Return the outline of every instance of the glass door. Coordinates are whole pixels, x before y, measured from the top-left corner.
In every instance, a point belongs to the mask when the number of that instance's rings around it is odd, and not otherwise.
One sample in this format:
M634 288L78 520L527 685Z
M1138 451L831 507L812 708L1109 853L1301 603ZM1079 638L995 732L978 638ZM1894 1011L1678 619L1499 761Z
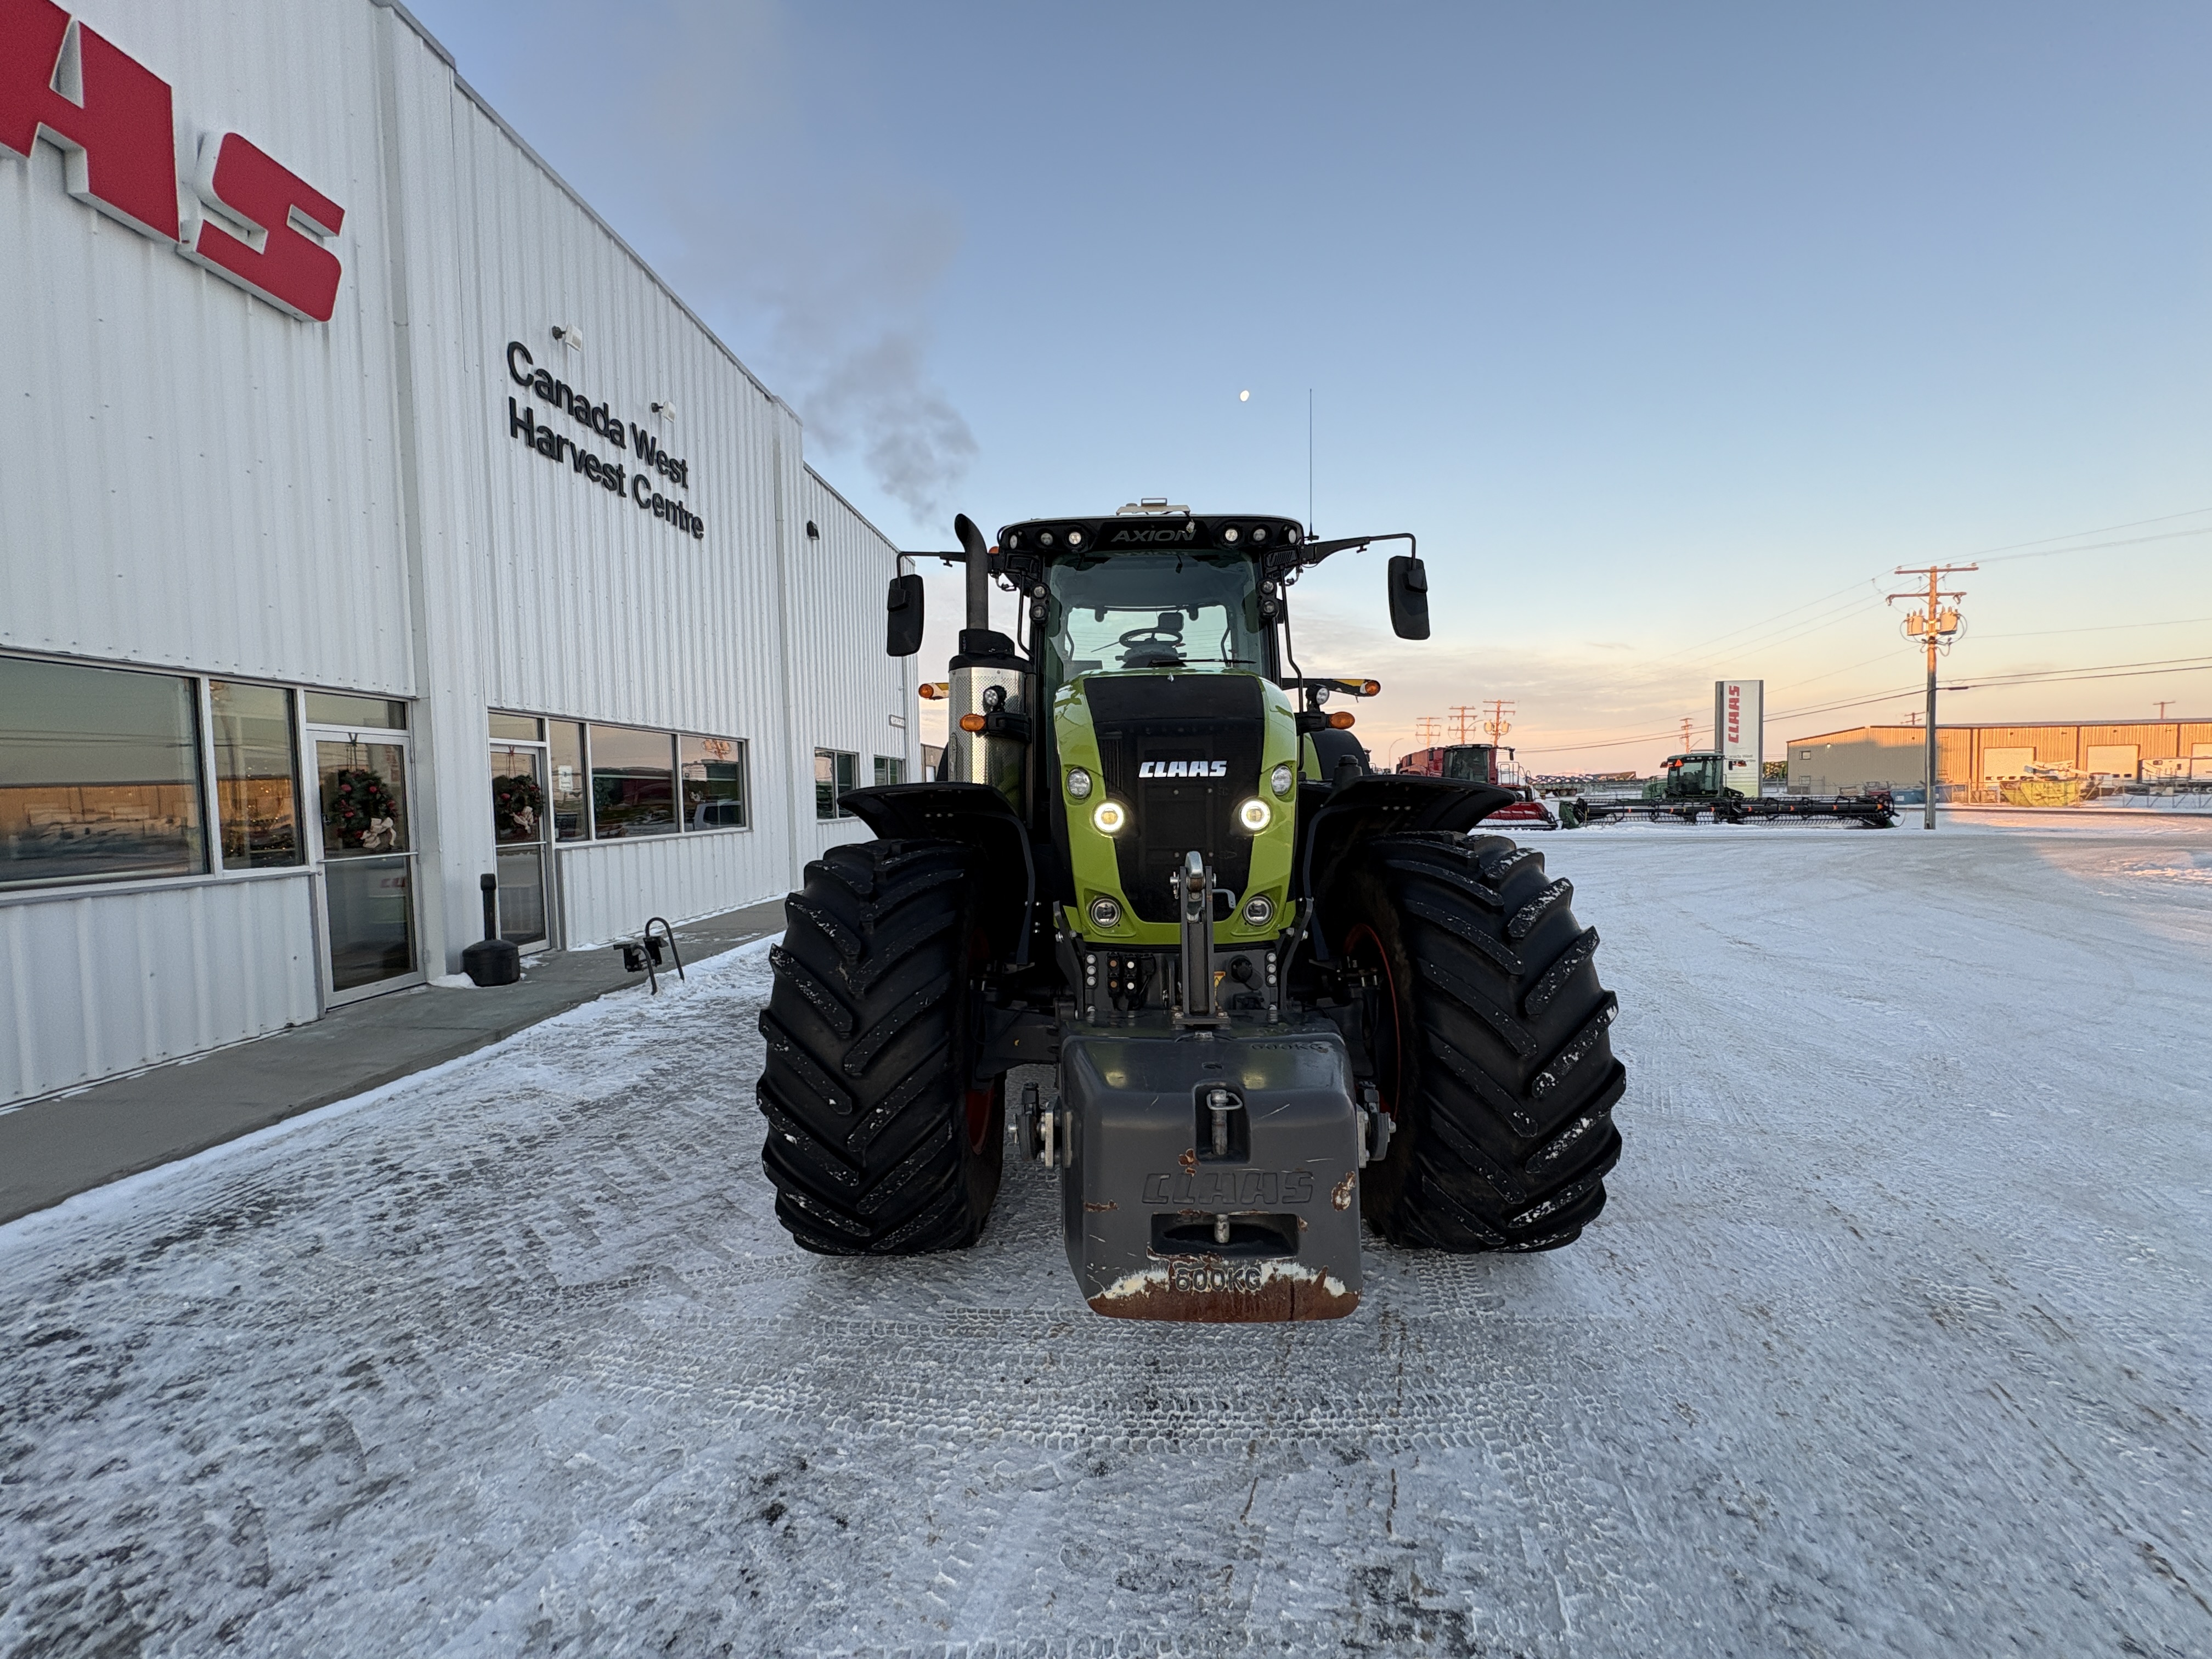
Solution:
M541 744L495 741L490 746L491 800L496 849L497 911L500 936L526 950L542 947L550 939L546 844L550 815L547 810L545 753Z
M321 825L320 842L332 991L338 997L386 988L418 974L417 943L413 923L412 879L414 861L409 818L407 750L403 732L343 732L310 730L317 771Z

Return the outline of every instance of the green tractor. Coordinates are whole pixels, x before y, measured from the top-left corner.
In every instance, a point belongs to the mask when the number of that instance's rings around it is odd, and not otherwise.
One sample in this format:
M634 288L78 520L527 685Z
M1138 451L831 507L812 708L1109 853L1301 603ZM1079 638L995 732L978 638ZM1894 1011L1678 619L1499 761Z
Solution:
M1546 1250L1571 1243L1599 1212L1620 1140L1610 1118L1626 1081L1608 1042L1616 1003L1595 975L1595 945L1537 852L1472 830L1515 795L1491 784L1370 773L1340 702L1378 691L1373 681L1304 678L1293 658L1287 591L1328 556L1392 540L1389 610L1400 638L1427 638L1426 573L1409 534L1314 541L1289 518L1205 515L1151 501L1110 515L1008 525L992 547L963 514L955 526L965 564L967 612L948 686L951 724L940 781L856 790L842 800L879 839L833 848L807 868L774 962L759 1097L779 1217L801 1247L830 1255L907 1255L969 1246L981 1235L1000 1181L1011 1115L1023 1152L1059 1172L1067 1255L1091 1308L1105 1316L1223 1322L1328 1318L1350 1312L1361 1292L1360 1220L1395 1244L1459 1252ZM903 574L890 587L888 650L908 656L921 644L922 580ZM994 580L1020 596L1022 641L990 629L988 597ZM1055 1081L1007 1099L1010 1073L1049 1066Z

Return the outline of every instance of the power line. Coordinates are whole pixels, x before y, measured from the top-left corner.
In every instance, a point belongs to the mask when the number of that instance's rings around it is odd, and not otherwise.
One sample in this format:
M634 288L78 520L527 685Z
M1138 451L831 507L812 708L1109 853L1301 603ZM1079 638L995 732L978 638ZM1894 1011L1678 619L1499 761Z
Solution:
M2003 559L2052 556L2212 534L2212 526L2152 536L2081 544L2080 538L2212 514L2212 506L2021 543L2004 544L1966 556L1972 558ZM1881 580L1879 571L1833 592L1650 659L1660 664L1694 655L1747 634L1758 635L1798 615ZM1784 641L1751 640L1739 641L1729 648L1741 651ZM1844 605L1829 616L1847 615L1855 606ZM2080 544L2050 548L2053 541Z
M2212 669L2212 658L2170 659L2163 663L2107 672L2085 672L2049 671L2045 673L1999 678L1984 678L1972 682L1945 687L1948 690L1972 690L2121 678L2137 678Z
M1990 562L1994 562L2058 556L2073 553L2146 544L2151 543L2212 534L2212 526L2196 529L2167 532L2150 536L2083 544L2041 550L2014 553L1991 557Z
M2004 544L1969 553L1966 556L1972 558L1993 557L2020 549L2044 546L2052 542L2077 540L2083 536L2102 535L2153 524L2171 522L2178 519L2212 514L2212 506L2130 521L2021 543Z
M2212 623L2212 616L2117 624L2091 625L2064 629L2018 631L1998 634L1979 634L1976 637L1982 641L2048 636L2099 631L2118 631Z
M2160 660L2141 663L2093 665L2075 670L2030 671L2011 675L1984 676L1969 682L1943 684L1942 690L1961 691L2071 683L2118 678L2142 678L2163 673L2212 671L2212 657ZM1765 721L1796 720L1893 701L1922 688L1909 684L1833 702L1766 713ZM1528 755L1555 754L1632 745L1668 739L1677 736L1678 726L1625 737L1529 750Z

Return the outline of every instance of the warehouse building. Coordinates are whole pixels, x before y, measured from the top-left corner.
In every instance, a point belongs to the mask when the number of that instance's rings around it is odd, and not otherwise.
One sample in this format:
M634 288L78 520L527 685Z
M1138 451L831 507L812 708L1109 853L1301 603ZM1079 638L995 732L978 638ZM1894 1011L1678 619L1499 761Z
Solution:
M786 891L823 844L866 833L836 802L841 788L918 775L910 665L883 655L881 605L892 547L805 463L800 422L456 75L452 60L401 8L381 0L208 0L189 6L10 0L0 11L0 388L15 416L0 453L0 1104L240 1041L452 971L481 929L479 877L497 874L499 931L531 951L634 935L647 917L714 915Z
M1937 801L1961 805L2033 805L2021 785L2032 781L2122 783L2212 780L2212 722L2174 720L2137 722L1942 726L1937 728ZM1833 795L1886 789L1917 801L1925 780L1925 730L1917 725L1866 726L1788 740L1788 792L1793 794Z

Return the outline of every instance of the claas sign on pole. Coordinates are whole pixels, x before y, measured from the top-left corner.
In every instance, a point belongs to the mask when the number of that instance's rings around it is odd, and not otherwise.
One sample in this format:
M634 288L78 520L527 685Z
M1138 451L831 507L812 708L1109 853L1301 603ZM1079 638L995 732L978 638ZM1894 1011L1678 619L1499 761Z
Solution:
M1724 680L1717 682L1714 723L1715 745L1723 757L1723 780L1724 786L1752 799L1759 796L1763 768L1763 680Z

